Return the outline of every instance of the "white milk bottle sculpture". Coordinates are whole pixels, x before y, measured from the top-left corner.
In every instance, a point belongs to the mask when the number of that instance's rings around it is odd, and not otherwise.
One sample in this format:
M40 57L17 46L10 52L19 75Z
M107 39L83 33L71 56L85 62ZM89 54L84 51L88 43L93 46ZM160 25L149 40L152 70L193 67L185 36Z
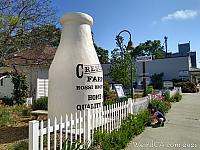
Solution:
M103 101L103 74L102 69L97 56L93 43L91 32L91 27L93 23L92 17L86 14L82 13L66 13L61 19L61 23L63 28L62 31L60 43L52 63L50 67L49 74L48 114L50 119L54 119L54 117L60 118L61 114L64 118L67 112L68 115L77 111L83 110L87 108L93 109L99 107Z

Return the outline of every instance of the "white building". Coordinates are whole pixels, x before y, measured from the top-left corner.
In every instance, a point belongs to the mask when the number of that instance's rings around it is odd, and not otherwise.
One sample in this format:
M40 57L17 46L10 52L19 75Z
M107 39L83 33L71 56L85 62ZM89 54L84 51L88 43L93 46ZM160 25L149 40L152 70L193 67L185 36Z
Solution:
M7 65L12 66L20 73L22 73L26 75L28 84L28 97L33 97L31 98L36 99L42 96L48 96L48 73L50 64L55 54L56 50L55 48L47 47L43 49L31 50L27 50L11 54L7 57L5 62L6 62ZM8 89L6 88L8 87L4 87L4 90Z
M150 77L155 74L159 74L162 73L164 74L163 79L164 80L183 79L189 80L191 77L190 71L191 65L191 61L189 56L185 56L183 57L177 57L158 59L153 59L155 60L145 62L146 71L145 71L147 76ZM141 83L143 79L142 80L143 70L142 62L136 62L137 74L138 75L137 79L137 83ZM150 83L150 78L147 78L147 83Z

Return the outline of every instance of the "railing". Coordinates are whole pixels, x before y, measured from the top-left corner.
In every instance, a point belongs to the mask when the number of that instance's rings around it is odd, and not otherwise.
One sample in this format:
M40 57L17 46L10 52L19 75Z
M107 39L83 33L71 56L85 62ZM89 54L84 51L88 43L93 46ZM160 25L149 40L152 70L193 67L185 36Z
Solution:
M123 119L125 119L129 113L132 114L137 114L141 111L145 110L148 106L150 100L155 96L159 96L160 93L156 95L151 95L144 97L137 101L130 99L127 101L101 107L96 109L88 109L81 111L79 111L74 114L63 116L59 118L55 118L53 121L49 119L46 121L38 121L34 120L29 122L29 150L39 150L48 149L46 150L55 149L53 150L61 149L64 142L68 142L69 146L72 146L74 142L78 141L87 147L91 145L93 140L93 134L95 130L110 132L115 129L118 130L120 127Z
M182 92L181 87L174 87L174 89L172 90L168 90L170 97L171 98L172 97L177 93L182 94Z

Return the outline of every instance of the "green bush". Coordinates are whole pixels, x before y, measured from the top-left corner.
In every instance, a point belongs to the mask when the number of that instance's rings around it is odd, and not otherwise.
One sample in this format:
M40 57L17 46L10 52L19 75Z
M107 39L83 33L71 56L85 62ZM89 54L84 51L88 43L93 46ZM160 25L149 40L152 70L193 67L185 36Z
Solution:
M182 88L182 92L185 93L194 93L198 92L197 88L195 84L189 81L183 81L181 82L180 82L173 84L177 87L181 87Z
M28 150L28 141L21 141L16 143L8 150Z
M33 101L32 108L34 110L48 110L48 97L43 97L39 98L37 100Z
M149 94L153 94L154 91L153 86L148 86L146 90L146 93Z
M30 116L30 112L31 112L29 108L24 108L24 110L23 108L21 112L22 116Z
M12 98L2 97L4 98L0 98L1 101L2 99L2 102L6 105L13 106L13 102Z
M13 118L11 114L12 113L5 109L1 110L0 111L0 127L2 127L14 124L14 122Z
M164 93L165 101L169 101L170 103L170 95L169 91L165 91Z
M143 97L143 93L135 93L134 95L134 99L141 98Z
M174 95L173 99L177 102L178 102L182 99L182 95L178 94L180 93L178 92Z
M167 101L155 100L157 99L153 100L152 99L151 104L150 102L148 107L149 109L156 108L161 112L164 114L168 112L168 111L171 107L171 103Z
M150 114L148 111L144 111L143 113L137 115L133 115L129 114L127 118L123 121L119 130L114 130L110 133L103 132L103 133L100 131L99 130L95 131L94 136L94 145L99 147L104 150L108 150L112 149L119 150L124 149L133 137L141 133L147 125L151 124L151 120L149 118Z

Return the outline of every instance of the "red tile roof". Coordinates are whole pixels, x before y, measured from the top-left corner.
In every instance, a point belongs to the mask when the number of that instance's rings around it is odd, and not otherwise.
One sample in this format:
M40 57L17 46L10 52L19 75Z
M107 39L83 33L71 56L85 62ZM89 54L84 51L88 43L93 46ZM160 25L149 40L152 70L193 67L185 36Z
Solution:
M30 49L17 52L10 54L5 58L5 63L8 65L36 65L45 64L49 65L52 61L54 57L56 50L56 48L50 47L46 47L42 49Z

